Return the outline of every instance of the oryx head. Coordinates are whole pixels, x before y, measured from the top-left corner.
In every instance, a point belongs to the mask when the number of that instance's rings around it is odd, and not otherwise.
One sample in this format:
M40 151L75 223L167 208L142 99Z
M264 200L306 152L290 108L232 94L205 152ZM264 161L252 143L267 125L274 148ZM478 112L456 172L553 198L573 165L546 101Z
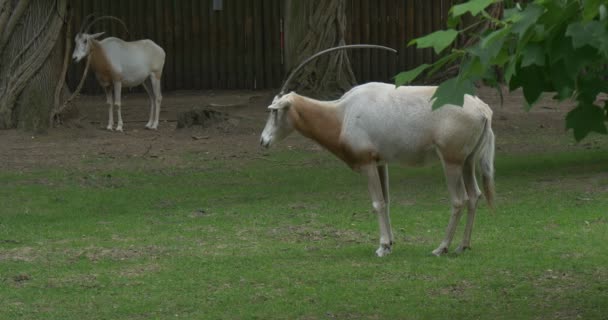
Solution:
M289 117L289 112L292 102L292 94L284 94L288 90L289 84L298 71L302 69L308 63L320 56L333 51L340 50L358 48L373 48L391 51L397 53L394 49L383 46L362 44L355 45L346 45L334 47L321 51L308 58L292 71L284 83L279 94L274 97L272 104L268 107L270 114L260 138L260 144L265 147L269 147L273 144L283 139L291 133L294 129L293 125Z
M93 34L89 34L89 31L92 25L101 20L105 19L109 19L119 21L127 31L128 35L128 31L125 24L121 19L111 16L103 16L93 19L95 15L91 14L84 18L84 20L79 31L75 37L75 45L72 57L75 62L78 62L88 55L90 51L91 47L91 41L99 37L105 33L103 32ZM91 21L89 20L94 19Z
M270 113L264 129L260 138L260 144L264 147L269 147L273 144L282 140L288 136L294 129L293 124L289 116L289 111L292 101L292 93L284 95L280 94L274 97L273 101L268 108Z

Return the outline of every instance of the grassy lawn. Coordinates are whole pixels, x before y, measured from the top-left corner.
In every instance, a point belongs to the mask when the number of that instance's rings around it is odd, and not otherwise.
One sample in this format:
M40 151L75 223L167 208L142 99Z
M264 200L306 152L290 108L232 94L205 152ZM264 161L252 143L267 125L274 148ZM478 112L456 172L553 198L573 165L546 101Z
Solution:
M365 181L325 152L276 151L264 158L211 161L202 154L185 155L186 168L147 167L134 161L119 170L68 171L50 168L35 171L0 173L0 319L197 319L272 318L337 319L600 319L608 316L608 151L516 156L497 155L497 211L491 212L481 202L473 234L472 251L438 258L429 254L441 241L449 216L447 192L439 166L413 169L393 166L391 172L392 220L397 243L391 256L381 259L374 256L379 238L377 220L372 212ZM462 220L452 250L459 243L464 224Z

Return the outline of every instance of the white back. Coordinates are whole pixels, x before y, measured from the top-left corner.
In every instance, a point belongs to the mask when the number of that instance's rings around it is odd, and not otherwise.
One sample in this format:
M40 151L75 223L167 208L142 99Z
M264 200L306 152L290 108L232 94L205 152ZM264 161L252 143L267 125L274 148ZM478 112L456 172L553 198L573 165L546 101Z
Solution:
M472 133L464 135L479 134L483 129L485 108L491 111L481 100L471 96L465 96L465 103L463 107L447 105L437 110L433 111L431 107L431 98L437 87L425 86L404 86L397 88L392 84L378 83L369 83L353 88L337 101L338 107L343 109L343 125L341 138L356 150L376 150L382 158L388 161L399 161L414 165L423 164L435 156L435 147L445 139L467 129Z

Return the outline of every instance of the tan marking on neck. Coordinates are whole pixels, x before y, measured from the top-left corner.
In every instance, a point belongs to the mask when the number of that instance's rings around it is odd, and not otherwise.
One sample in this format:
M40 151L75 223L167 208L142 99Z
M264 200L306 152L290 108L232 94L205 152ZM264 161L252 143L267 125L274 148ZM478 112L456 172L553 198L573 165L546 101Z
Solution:
M337 108L330 106L325 103L294 94L292 94L292 103L288 114L293 124L295 129L305 136L317 142L342 160L353 169L358 170L360 167L373 161L378 161L377 153L372 150L360 152L355 152L345 143L341 140L342 126L342 119Z
M99 82L103 87L110 85L115 81L119 81L121 80L117 74L114 71L106 54L100 44L99 41L91 39L89 58L91 59L91 65Z

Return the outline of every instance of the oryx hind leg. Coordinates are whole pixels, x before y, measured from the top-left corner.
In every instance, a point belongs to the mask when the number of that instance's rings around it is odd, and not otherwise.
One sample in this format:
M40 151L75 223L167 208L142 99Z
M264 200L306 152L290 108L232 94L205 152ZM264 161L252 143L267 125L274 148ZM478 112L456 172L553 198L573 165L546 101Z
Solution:
M446 178L447 185L450 197L451 209L452 212L446 232L445 238L436 249L431 252L435 255L439 256L448 252L448 249L452 241L459 221L462 214L463 206L467 200L467 196L463 180L463 164L448 162L442 159Z
M465 163L463 170L463 178L466 191L468 197L467 206L468 211L466 224L464 234L461 245L456 249L456 253L460 253L467 249L470 249L471 236L475 218L478 202L482 193L477 183L475 173L475 163L474 159L470 158Z
M154 94L150 77L149 76L142 84L142 85L147 93L149 98L150 103L150 107L149 120L145 126L145 128L150 129L151 129L154 122L154 118L156 106L155 105L156 101Z
M374 210L378 217L380 232L380 245L376 252L377 256L382 257L391 253L392 239L392 233L390 223L390 219L388 215L388 173L386 168L378 167L375 163L364 166L362 169L368 179L368 187ZM386 183L386 189L384 186L384 180ZM386 198L385 194L384 190L386 190Z

